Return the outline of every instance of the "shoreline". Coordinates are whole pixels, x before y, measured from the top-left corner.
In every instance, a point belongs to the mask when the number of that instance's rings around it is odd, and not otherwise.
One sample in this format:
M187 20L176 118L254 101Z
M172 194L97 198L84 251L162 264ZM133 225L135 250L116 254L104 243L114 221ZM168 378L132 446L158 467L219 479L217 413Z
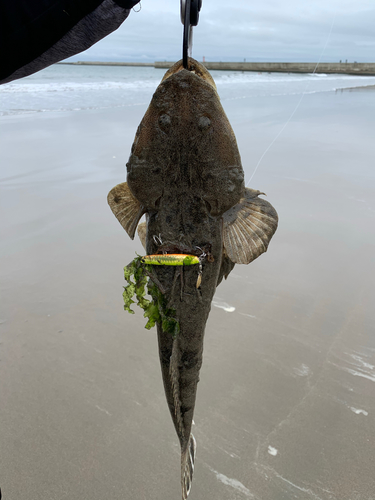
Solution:
M338 88L337 87L336 92L341 91L341 92L346 91L350 91L348 92L355 91L374 91L375 89L375 85L365 85L361 86L349 87Z
M271 62L204 62L203 65L209 70L225 70L240 71L263 72L300 73L349 74L363 76L375 76L375 63L311 63ZM168 61L156 61L153 63L131 62L111 62L89 61L78 61L74 62L61 62L57 64L79 65L114 66L153 67L163 69L168 69L175 63Z

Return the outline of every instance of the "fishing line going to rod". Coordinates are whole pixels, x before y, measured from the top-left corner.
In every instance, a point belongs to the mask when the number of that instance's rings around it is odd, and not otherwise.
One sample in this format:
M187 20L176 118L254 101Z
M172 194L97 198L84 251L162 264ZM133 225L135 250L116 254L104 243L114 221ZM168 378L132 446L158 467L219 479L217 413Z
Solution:
M248 186L256 173L264 157L285 129L297 111L303 99L306 94L310 82L308 81L303 92L301 97L295 108L288 119L272 141L266 149L260 158L256 166L252 175L246 185L246 187ZM313 75L315 74L319 65L324 54L330 39L335 21L336 17L337 11L336 11L333 18L328 36L325 44L321 54L312 74Z

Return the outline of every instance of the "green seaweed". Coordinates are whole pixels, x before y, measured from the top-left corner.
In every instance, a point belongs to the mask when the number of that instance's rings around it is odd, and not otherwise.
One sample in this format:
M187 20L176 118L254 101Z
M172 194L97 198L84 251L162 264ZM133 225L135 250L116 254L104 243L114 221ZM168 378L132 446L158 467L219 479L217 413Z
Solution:
M175 317L176 313L174 309L168 307L168 302L156 284L152 282L147 273L152 274L152 265L147 265L142 262L142 257L138 256L129 265L124 268L124 277L128 284L124 289L123 295L124 303L124 309L133 315L134 313L130 306L135 303L144 310L144 317L148 319L145 328L149 330L158 322L165 333L170 333L174 339L178 334L180 329L179 324ZM153 300L151 301L145 298L147 291Z

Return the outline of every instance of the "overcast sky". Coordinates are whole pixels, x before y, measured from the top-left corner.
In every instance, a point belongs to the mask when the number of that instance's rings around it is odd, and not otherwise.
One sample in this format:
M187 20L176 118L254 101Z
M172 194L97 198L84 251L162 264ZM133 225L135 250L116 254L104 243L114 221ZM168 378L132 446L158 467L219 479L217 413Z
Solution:
M375 0L237 0L229 2L222 0L203 0L199 24L194 30L193 57L201 61L204 55L207 61L299 61L315 62L320 58L327 42L322 61L342 61L375 62ZM133 61L177 60L181 58L182 42L182 25L180 21L180 0L142 0L140 13L131 12L128 18L119 29L87 51L76 56L72 60Z

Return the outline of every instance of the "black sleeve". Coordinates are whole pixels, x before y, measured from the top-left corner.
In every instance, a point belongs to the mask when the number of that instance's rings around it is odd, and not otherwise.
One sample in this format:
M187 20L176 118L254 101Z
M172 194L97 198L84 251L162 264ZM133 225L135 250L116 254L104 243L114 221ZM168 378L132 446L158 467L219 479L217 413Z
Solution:
M119 27L129 14L130 10L140 0L0 0L0 83L5 83L31 74L59 61L83 51Z

